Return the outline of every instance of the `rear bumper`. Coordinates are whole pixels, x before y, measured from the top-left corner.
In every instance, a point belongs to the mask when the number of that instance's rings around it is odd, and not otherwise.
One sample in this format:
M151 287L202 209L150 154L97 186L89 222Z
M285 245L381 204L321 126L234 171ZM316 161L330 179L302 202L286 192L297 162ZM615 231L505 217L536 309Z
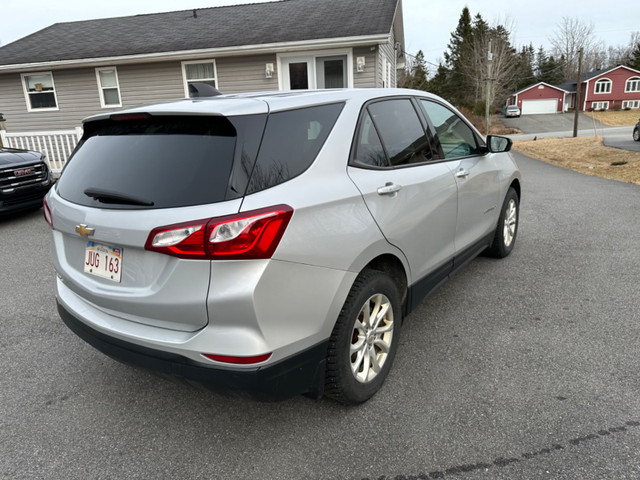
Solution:
M199 364L188 358L176 354L148 348L105 335L89 326L77 318L58 302L58 311L65 324L77 335L98 350L111 357L128 364L165 374L210 385L216 389L241 391L261 400L282 400L305 392L316 398L321 397L323 392L325 360L328 344L328 340L274 364L249 370L243 369L223 368Z

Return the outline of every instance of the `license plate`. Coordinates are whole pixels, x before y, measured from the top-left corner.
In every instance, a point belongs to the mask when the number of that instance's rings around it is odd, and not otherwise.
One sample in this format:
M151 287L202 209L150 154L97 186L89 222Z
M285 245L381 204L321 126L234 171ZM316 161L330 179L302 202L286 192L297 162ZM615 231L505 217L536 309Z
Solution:
M84 268L84 272L117 282L121 280L122 263L123 249L116 247L103 245L92 242L86 244Z

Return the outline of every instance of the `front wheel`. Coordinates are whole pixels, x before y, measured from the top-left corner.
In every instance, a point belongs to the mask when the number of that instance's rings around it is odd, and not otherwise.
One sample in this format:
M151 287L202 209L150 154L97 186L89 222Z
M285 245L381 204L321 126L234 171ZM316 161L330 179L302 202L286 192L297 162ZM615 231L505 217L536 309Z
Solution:
M637 128L635 128L633 132L633 140L636 141L640 141L640 130Z
M491 247L488 248L486 252L491 256L498 258L504 258L510 254L514 246L518 230L519 212L519 198L514 188L509 188L503 204Z
M397 286L386 273L375 271L361 273L353 285L331 335L328 353L325 383L325 393L333 399L345 404L359 404L371 398L380 388L391 367L398 345L401 321L400 298Z

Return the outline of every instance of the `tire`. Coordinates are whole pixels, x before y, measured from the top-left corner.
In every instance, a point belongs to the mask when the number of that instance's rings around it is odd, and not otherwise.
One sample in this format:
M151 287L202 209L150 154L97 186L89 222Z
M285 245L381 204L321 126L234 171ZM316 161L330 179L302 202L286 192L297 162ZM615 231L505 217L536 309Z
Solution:
M633 135L633 140L636 141L640 141L640 131L638 128L634 128Z
M398 346L401 323L400 295L397 286L387 274L377 271L365 271L356 279L342 309L330 338L327 360L325 383L325 395L343 404L359 404L371 398L381 387L391 367Z
M503 258L509 255L513 249L517 235L519 219L519 198L514 188L510 187L505 198L494 235L492 244L486 251L487 255L497 258Z

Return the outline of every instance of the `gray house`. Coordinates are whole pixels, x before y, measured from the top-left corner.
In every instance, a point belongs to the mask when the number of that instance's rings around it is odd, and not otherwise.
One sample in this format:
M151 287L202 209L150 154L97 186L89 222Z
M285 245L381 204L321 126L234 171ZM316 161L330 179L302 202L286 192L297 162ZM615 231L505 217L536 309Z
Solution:
M404 38L401 0L284 0L275 2L221 7L56 24L0 48L0 110L6 118L5 140L34 132L43 133L80 127L83 117L107 110L189 96L189 82L205 82L228 94L249 91L353 87L396 87L396 68L401 67ZM59 151L62 147L51 144L51 151Z

